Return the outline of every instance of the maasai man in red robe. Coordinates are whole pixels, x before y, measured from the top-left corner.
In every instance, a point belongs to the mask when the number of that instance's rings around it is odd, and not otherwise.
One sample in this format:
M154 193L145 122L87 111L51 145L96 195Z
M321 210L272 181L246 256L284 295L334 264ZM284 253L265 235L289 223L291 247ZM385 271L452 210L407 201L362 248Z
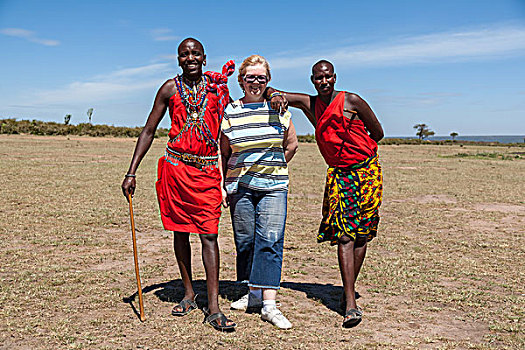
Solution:
M338 258L344 290L343 301L345 305L343 327L353 327L361 322L362 310L356 305L355 294L355 282L365 257L368 241L375 237L379 220L379 208L382 198L382 176L377 154L377 142L383 138L383 130L378 120L366 101L354 93L334 90L336 76L333 65L329 62L322 59L313 66L311 80L319 94L315 96L296 93L281 93L271 87L267 89L266 94L274 109L287 102L292 106L301 109L315 128L316 141L320 151L328 166L323 206L323 217L317 238L318 242L328 241L338 245Z
M232 330L236 325L221 312L218 303L219 270L218 227L223 195L221 185L222 171L219 142L221 120L226 106L229 101L229 93L227 87L227 76L234 72L233 61L228 62L223 69L223 74L212 72L202 73L202 66L206 64L206 57L202 44L195 39L189 38L182 41L178 48L178 61L183 73L165 82L156 95L153 107L145 126L139 137L130 166L122 185L123 195L133 194L136 186L135 175L138 166L150 147L157 127L168 108L171 119L171 127L165 155L159 159L156 186L162 221L165 229L174 231L174 250L185 291L184 299L172 309L172 315L183 316L197 308L196 295L192 286L191 255L189 233L198 233L202 246L202 256L207 279L208 308L205 310L207 323L220 330Z

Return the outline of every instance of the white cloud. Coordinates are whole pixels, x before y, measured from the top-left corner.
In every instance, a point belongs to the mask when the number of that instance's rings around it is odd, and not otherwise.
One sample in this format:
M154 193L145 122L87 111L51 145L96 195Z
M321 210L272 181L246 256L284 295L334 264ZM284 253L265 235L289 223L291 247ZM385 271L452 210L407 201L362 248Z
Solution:
M520 55L525 54L525 27L508 27L465 32L442 33L406 38L395 42L372 44L364 46L351 46L342 48L322 56L333 61L337 67L388 66L428 62L438 62ZM124 95L135 92L153 93L166 78L174 75L177 70L176 55L166 55L152 64L135 67L117 69L102 75L97 75L83 81L75 81L63 87L33 93L28 97L24 95L24 101L9 101L13 104L23 105L27 100L34 106L72 105L86 103L93 106L102 101L118 101ZM310 67L312 63L321 58L318 54L308 53L301 55L287 53L285 58L283 54L269 59L273 69ZM417 100L419 105L433 105L439 100L457 98L457 94L422 93L418 96L410 96L410 104ZM381 95L382 100L391 98L396 103L408 103L401 97L394 98L384 91L374 91L374 95ZM10 35L22 37L33 35L32 32L21 29L10 28ZM224 59L209 65L207 68L220 71ZM169 29L159 29L156 34L165 35Z
M155 28L157 29L152 29L151 32L154 35L164 35L172 32L172 30L167 28Z
M330 52L318 53L320 52L292 53L282 56L271 58L272 67L278 69L287 68L308 67L321 58L325 58L334 62L337 67L346 66L356 67L361 66L382 66L403 65L423 63L448 62L497 58L525 54L525 27L502 27L459 32L448 32L409 37L390 42L386 42L355 46L347 46Z
M150 31L151 35L152 35L154 40L157 41L170 41L179 40L180 38L181 37L172 34L172 30L171 29L163 28L157 28L159 29L154 29Z
M177 36L159 36L155 38L155 41L172 41L179 40L179 37Z
M33 105L43 106L66 105L74 105L86 103L94 105L101 101L114 101L119 99L123 96L139 91L147 91L151 92L160 86L173 70L173 66L168 63L159 63L137 67L119 69L103 75L99 75L92 78L87 81L75 81L63 87L42 91L36 91L30 99Z
M153 80L136 82L132 84L117 82L98 81L94 82L74 82L63 88L52 90L37 92L34 97L34 104L41 105L51 105L70 104L74 105L83 103L94 104L101 101L114 100L131 92L148 89L153 89L160 84L157 79Z
M29 30L18 28L4 28L0 30L0 33L5 35L24 39L34 43L36 43L47 46L57 46L61 43L58 40L44 39L38 37L35 32Z
M165 60L177 62L178 58L178 55L176 54L164 54L166 55L161 55L156 59L161 60Z
M168 63L157 63L153 64L130 68L125 68L114 71L104 75L100 75L93 78L99 80L110 80L116 78L123 78L127 79L140 77L141 76L145 76L162 72L166 72L170 71L171 65Z

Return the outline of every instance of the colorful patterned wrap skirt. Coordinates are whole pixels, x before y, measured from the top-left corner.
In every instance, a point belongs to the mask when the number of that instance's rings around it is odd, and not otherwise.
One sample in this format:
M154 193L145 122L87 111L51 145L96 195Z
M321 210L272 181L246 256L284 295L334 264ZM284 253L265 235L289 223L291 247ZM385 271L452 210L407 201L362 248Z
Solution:
M377 154L360 163L347 168L329 167L327 171L327 176L323 202L322 214L323 216L317 238L318 243L329 241L333 245L337 244L340 237L347 234L353 241L358 236L365 236L368 242L376 236L379 219L379 210L382 200L382 179L381 168Z

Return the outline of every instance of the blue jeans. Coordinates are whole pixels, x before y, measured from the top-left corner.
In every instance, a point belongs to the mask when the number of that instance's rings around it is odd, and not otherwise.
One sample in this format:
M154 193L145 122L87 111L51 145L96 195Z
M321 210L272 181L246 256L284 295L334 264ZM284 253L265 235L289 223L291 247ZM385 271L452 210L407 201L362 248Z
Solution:
M275 289L280 289L280 284L283 256L284 235L287 212L287 190L263 191L253 190L240 186L237 193L231 194L229 198L230 206L230 212L233 226L235 243L237 252L237 282L249 281L248 285L252 287Z

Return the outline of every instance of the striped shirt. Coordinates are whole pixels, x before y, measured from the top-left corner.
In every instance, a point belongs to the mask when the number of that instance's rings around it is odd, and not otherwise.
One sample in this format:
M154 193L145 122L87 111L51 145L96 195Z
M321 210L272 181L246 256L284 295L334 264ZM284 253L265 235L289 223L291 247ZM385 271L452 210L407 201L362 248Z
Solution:
M225 183L228 194L237 193L238 185L255 190L266 191L288 188L288 170L282 145L284 134L290 124L291 115L288 111L282 116L265 102L249 103L244 104L239 100L229 104L226 109L222 123L222 131L229 140L232 151L228 164Z

